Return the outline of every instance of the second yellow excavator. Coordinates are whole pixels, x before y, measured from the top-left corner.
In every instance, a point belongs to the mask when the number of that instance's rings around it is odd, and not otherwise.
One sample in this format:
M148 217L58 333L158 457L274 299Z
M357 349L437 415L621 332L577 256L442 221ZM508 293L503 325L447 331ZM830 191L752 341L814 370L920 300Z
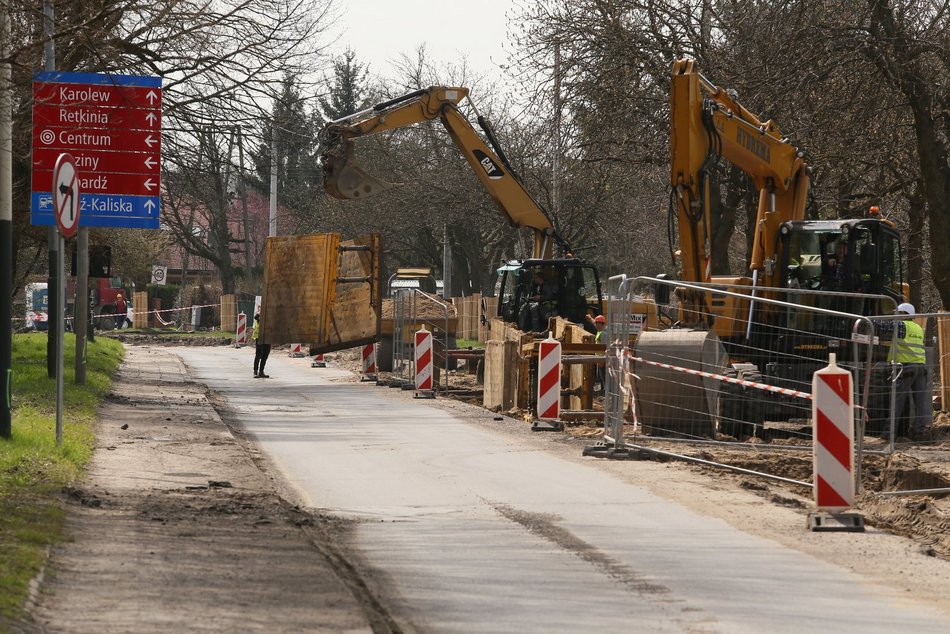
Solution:
M534 236L533 254L530 259L507 262L500 269L500 286L498 316L526 331L536 331L546 327L548 317L556 315L577 323L583 323L588 315L602 313L600 280L596 268L582 259L574 257L565 241L559 236L549 215L524 187L501 148L492 127L470 101L468 88L435 86L416 91L375 105L327 124L321 132L321 162L326 192L337 198L351 200L371 196L394 186L368 175L356 162L353 139L433 120L441 122L483 186L514 227L532 229ZM459 105L466 98L476 114L476 119L484 137L477 132Z
M799 310L801 304L851 315L887 314L910 292L902 279L900 237L893 223L874 213L862 219L805 220L810 171L800 151L783 136L774 122L758 118L739 103L734 92L722 88L701 75L692 59L673 64L670 100L671 191L670 225L678 227L682 285L675 290L680 300L677 324L663 331L643 333L637 343L638 357L645 360L636 367L639 415L647 429L666 430L686 435L709 436L717 429L735 436L753 435L764 421L780 421L809 415L776 391L760 391L648 364L650 360L783 388L808 390L813 372L827 364L828 352L837 352L839 362L851 363L853 319L827 317ZM710 269L714 217L710 212L710 180L715 165L722 158L748 175L759 195L749 276L716 276ZM657 304L668 304L669 285L657 285ZM771 304L757 299L786 300L784 304Z

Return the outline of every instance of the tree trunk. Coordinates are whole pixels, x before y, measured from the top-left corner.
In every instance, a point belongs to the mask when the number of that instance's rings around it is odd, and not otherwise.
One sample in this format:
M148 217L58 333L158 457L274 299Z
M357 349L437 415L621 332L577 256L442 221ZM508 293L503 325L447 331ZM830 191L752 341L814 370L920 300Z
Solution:
M878 66L885 78L894 83L907 100L912 115L922 182L929 213L932 278L944 307L950 306L950 250L944 246L950 233L950 167L947 149L933 116L935 103L933 83L928 80L917 62L919 58L908 51L911 39L898 25L891 4L885 0L870 0L872 34L882 34L892 48L876 47L869 51L873 62Z
M910 288L909 302L921 310L922 297L923 267L925 252L923 248L926 225L926 203L922 189L922 183L918 182L917 188L909 198L909 206L908 213L910 224L906 242L907 282Z

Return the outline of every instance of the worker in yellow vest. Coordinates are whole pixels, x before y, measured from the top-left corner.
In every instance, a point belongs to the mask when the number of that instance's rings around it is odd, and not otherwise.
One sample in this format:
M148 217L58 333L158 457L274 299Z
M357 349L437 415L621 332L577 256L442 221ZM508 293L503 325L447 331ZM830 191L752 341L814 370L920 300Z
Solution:
M264 369L267 360L271 349L271 344L267 343L263 343L259 341L260 329L260 314L254 315L254 323L252 331L252 337L255 342L254 378L269 378L269 375L265 374Z
M909 318L895 324L895 331L888 360L901 366L897 381L895 407L898 435L907 435L914 440L922 440L932 419L931 387L927 382L926 353L923 328ZM897 312L911 317L916 314L913 304L903 303L897 307Z

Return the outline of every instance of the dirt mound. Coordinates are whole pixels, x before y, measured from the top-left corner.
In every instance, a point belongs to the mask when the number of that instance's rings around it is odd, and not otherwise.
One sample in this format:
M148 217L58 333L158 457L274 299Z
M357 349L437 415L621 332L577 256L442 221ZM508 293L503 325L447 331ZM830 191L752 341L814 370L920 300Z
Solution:
M112 338L131 345L185 346L213 346L232 345L234 339L230 337L206 336L198 334L166 333L134 333L111 332L98 335Z
M446 307L439 303L429 298L421 296L417 296L412 300L406 299L403 308L407 314L413 310L414 304L416 317L424 319L441 319L446 317ZM381 310L381 315L383 319L393 319L395 311L395 302L393 298L382 299ZM448 306L448 317L453 318L457 317L457 312L454 306L450 304Z

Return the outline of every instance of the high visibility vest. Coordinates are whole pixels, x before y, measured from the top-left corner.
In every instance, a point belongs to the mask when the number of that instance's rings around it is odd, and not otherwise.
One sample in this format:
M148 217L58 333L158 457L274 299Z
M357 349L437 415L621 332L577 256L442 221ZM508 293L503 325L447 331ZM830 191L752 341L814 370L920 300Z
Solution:
M926 359L923 329L913 321L907 320L897 325L896 335L889 356L889 361L905 365L910 364L926 364Z
M255 320L254 325L252 331L252 339L256 341L258 339L259 333L259 320Z

